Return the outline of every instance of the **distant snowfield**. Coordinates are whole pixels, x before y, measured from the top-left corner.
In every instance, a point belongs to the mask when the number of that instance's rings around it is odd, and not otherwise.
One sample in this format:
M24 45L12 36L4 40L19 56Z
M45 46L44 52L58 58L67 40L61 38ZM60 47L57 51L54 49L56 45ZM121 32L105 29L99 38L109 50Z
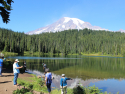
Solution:
M70 21L71 20L72 20L74 24L78 25L79 23L82 24L85 22L79 19L75 18L64 17L64 19L65 19L63 23L66 23Z

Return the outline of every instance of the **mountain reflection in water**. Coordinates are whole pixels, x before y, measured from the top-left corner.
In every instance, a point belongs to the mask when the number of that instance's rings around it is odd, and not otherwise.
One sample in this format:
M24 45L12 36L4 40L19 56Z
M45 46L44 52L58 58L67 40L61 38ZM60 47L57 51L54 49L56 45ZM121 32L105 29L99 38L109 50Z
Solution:
M79 83L83 86L88 86L92 81L92 83L100 81L101 80L95 79L91 79L85 80L85 81L79 78L74 78L73 80L69 80L67 81L68 87L73 88L74 87ZM59 88L60 87L60 83L61 75L57 75L53 73L51 74L55 77L54 78L52 82L54 87ZM42 77L44 74L45 73L37 71L33 70L35 71L28 70L28 72L33 73L37 76L40 75Z

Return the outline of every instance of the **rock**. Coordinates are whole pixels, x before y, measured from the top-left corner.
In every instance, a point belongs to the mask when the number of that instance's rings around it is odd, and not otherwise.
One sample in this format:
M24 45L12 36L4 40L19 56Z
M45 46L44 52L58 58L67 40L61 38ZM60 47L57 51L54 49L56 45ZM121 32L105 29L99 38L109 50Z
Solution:
M42 78L45 78L45 75L42 75Z
M41 78L40 74L39 76L38 74L37 78Z

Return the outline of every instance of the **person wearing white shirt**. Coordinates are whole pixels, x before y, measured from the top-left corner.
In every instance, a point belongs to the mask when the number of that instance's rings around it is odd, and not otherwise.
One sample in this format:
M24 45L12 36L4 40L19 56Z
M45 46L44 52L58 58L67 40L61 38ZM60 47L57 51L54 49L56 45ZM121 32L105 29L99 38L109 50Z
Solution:
M20 73L19 69L24 67L22 65L21 68L18 64L19 60L17 59L16 59L13 65L13 68L14 78L13 82L14 86L17 86L17 82L18 74Z

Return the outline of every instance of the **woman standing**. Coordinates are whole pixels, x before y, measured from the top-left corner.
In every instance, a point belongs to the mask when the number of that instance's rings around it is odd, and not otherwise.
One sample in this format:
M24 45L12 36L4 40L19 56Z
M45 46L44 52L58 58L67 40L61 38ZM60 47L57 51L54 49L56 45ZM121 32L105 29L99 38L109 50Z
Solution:
M23 66L19 67L18 62L19 62L18 59L16 59L13 65L13 69L14 77L14 81L13 79L14 86L17 86L17 82L18 74L20 73L19 69L22 68L23 68Z

